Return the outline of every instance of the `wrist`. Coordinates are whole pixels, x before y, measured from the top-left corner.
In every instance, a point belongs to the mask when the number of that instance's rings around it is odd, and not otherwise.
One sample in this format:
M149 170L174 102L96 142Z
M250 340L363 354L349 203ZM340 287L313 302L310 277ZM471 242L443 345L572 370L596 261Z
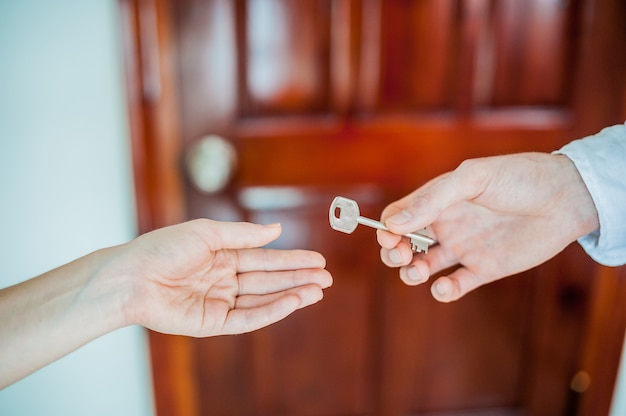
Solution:
M101 313L100 319L104 324L104 328L106 332L134 324L129 311L132 304L133 283L123 265L124 245L120 245L99 250L91 254L94 258L94 269L88 284L91 301L100 303L99 313Z
M563 174L561 201L562 212L566 215L568 227L573 241L577 240L582 237L599 229L599 223L598 214L595 205L586 185L573 162L567 156L558 154L553 156L559 165L559 169Z

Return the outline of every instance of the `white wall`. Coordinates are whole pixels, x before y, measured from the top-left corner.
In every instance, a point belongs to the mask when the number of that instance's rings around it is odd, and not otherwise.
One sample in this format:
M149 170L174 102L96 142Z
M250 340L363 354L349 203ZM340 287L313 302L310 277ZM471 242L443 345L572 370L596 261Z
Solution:
M0 288L34 276L100 247L117 244L132 239L136 230L126 113L121 66L116 0L0 0ZM153 409L146 334L142 328L130 327L107 335L0 392L0 415L152 415Z

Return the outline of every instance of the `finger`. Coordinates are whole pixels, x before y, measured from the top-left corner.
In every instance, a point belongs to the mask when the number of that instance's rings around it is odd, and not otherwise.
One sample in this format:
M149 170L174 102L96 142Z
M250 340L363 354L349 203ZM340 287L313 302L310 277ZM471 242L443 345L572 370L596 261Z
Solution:
M252 309L268 305L283 297L291 295L298 296L301 300L300 308L316 302L320 299L318 297L323 289L319 286L315 284L310 284L299 287L290 288L280 292L264 294L258 294L242 295L237 297L235 302L234 309Z
M296 295L289 295L278 298L268 304L250 309L234 309L229 312L223 327L222 334L240 334L250 332L264 327L283 319L300 307L300 298Z
M309 285L298 289L297 291L288 291L281 295L266 295L273 298L267 303L268 299L257 299L256 303L249 300L243 300L243 302L250 302L251 305L258 305L248 308L237 308L230 311L226 319L223 329L223 334L237 334L254 331L274 323L284 318L298 309L314 304L323 298L323 293L320 287L313 285Z
M399 273L401 280L406 284L410 286L414 286L425 282L428 280L430 275L428 266L425 261L418 257L410 265L404 266L400 268Z
M448 276L444 276L437 279L431 287L431 292L434 298L441 302L449 302L457 300L471 291L484 284L485 282L478 276L464 267L463 267L456 270Z
M483 186L482 180L478 170L474 169L475 161L465 161L454 171L436 178L410 195L391 205L389 211L394 213L383 221L394 234L405 234L423 228L435 222L441 213L450 206L460 201L474 198L482 192Z
M326 264L326 260L320 253L307 250L287 250L265 249L245 249L237 252L238 270L241 273L256 271L274 271L287 270L324 268Z
M440 245L435 245L429 249L428 254L424 255L421 257L426 264L427 264L430 275L433 275L441 271L458 264L459 260L454 253L444 247Z
M377 240L380 245L385 248L390 249L394 248L401 240L403 238L399 235L395 234L385 231L381 230L376 230Z
M391 249L381 248L380 252L380 256L383 263L389 267L397 267L406 265L410 263L413 257L413 252L408 243L400 242L397 246Z
M280 236L282 229L280 224L273 224L265 225L243 222L224 222L205 219L199 219L187 223L187 225L194 228L194 230L200 234L212 250L225 249L235 249L260 247L265 245L276 239Z
M315 284L323 288L331 287L333 280L329 272L323 269L301 269L299 270L293 270L277 272L269 272L259 271L244 273L239 275L239 295L264 294L275 293L310 284Z

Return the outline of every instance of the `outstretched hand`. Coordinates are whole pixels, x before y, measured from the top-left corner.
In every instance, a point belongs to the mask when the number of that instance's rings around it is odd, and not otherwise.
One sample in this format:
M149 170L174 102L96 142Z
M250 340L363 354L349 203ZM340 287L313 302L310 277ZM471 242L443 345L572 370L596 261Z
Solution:
M147 233L130 243L125 255L124 271L136 282L132 292L129 314L131 321L159 332L203 337L214 335L244 333L272 324L298 309L318 302L323 296L322 290L333 283L330 275L325 269L325 259L316 252L301 250L277 250L258 248L276 239L281 233L280 224L262 225L247 223L228 223L201 219Z
M246 223L227 223L201 219L157 230L143 235L128 243L96 251L22 283L0 290L0 367L0 389L103 335L124 326L138 324L160 332L200 337L248 332L274 323L296 310L317 302L323 297L322 290L332 284L332 278L325 268L325 259L316 252L300 250L275 250L259 248L276 239L281 233L280 225L262 225Z
M382 220L393 233L378 231L377 235L381 250L381 258L386 265L400 268L400 277L406 284L413 285L425 282L433 275L454 266L460 266L449 274L438 278L431 287L432 294L438 300L446 302L453 301L482 285L507 276L527 270L548 260L578 238L598 229L599 225L594 204L574 165L566 156L537 153L527 153L469 160L461 164L457 169L436 178L407 196L389 205L382 213ZM398 235L425 227L437 243L427 253L413 254L407 241Z

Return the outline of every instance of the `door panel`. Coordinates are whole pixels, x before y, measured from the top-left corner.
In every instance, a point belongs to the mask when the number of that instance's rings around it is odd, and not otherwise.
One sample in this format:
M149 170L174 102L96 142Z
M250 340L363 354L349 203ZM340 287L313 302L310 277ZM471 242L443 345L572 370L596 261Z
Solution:
M401 2L386 2L380 4L381 20L381 32L378 40L381 44L380 89L377 108L390 110L395 109L441 110L453 108L458 87L458 58L459 45L457 20L458 16L458 3L450 0L443 1Z
M452 305L434 302L427 285L410 288L399 282L397 271L381 265L374 231L363 227L346 236L328 227L328 208L335 194L357 199L364 215L377 219L384 206L467 158L522 151L553 151L568 141L618 121L626 67L624 59L603 51L624 49L626 38L614 30L625 5L617 0L595 1L383 0L188 0L182 1L146 0L163 22L157 40L177 76L163 80L175 89L177 98L166 101L177 109L180 128L170 139L180 144L179 165L185 151L207 134L220 134L235 147L238 161L234 176L225 189L213 194L201 193L177 165L177 179L184 181L184 216L283 224L284 234L271 247L314 249L324 254L335 280L322 302L263 330L246 335L198 340L151 334L159 414L264 415L361 415L440 414L461 410L475 414L576 414L581 396L570 389L570 381L597 343L623 338L623 330L600 341L586 339L598 300L593 278L600 270L575 244L541 267L479 289ZM175 382L161 379L177 362L184 365ZM611 63L611 71L601 72L589 62ZM605 371L593 376L608 381L615 375Z
M241 115L251 117L276 114L306 114L327 109L329 87L328 52L329 18L328 5L323 2L298 2L253 0L238 8L243 18L239 22L243 38L239 44L240 54L240 65L239 70L245 77L240 85L243 91Z
M492 82L485 78L485 88L491 90L491 99L486 104L497 106L531 105L536 106L567 106L572 84L572 70L575 66L576 52L581 51L576 43L581 23L583 2L579 1L558 2L505 0L494 2L493 21L491 28L484 31L483 44L485 61L494 66L491 72ZM487 51L492 50L492 54Z

